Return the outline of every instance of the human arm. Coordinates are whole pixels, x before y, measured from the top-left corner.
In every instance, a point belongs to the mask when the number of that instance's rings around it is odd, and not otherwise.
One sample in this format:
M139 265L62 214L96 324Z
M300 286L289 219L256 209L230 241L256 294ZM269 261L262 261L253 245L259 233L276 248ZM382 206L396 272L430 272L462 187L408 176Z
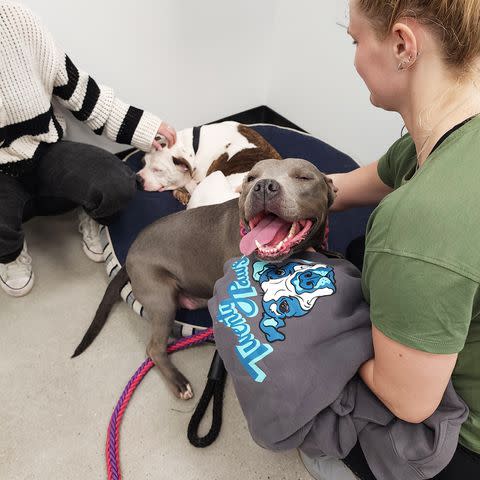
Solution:
M330 209L332 211L342 211L354 207L375 205L394 189L387 185L380 179L377 171L378 161L346 173L331 174L327 176L332 179L333 183L337 189L335 200Z
M126 104L117 98L110 87L100 85L85 72L77 68L70 59L56 44L52 36L39 19L29 9L17 4L7 4L2 11L20 42L25 45L25 57L31 64L31 69L38 74L46 93L56 96L62 105L72 111L73 115L88 126L97 134L105 133L112 141L129 144L148 152L152 147L158 148L154 139L157 134L164 135L169 145L175 141L175 131L156 116L137 108ZM42 98L36 100L42 103Z
M57 69L54 82L53 95L57 97L62 105L71 110L74 116L88 126L97 134L105 133L108 138L116 142L124 144L130 144L144 151L149 151L152 147L159 148L158 143L154 140L157 133L165 136L170 147L174 142L176 132L171 133L167 125L154 115L148 112L127 104L117 98L112 88L102 85L98 85L96 81L84 71L78 69L67 55L57 50Z
M366 294L370 304L374 358L360 367L359 374L368 386L395 415L406 421L417 423L426 419L435 411L443 395L456 363L458 353L463 349L477 300L478 283L448 268L416 258L384 252L367 252L368 258L363 273Z
M360 376L373 393L381 400L394 415L403 420L412 423L420 423L433 414L440 403L456 363L458 354L434 354L409 347L389 338L374 326L372 326L372 334L374 350L374 357L363 364L359 371Z

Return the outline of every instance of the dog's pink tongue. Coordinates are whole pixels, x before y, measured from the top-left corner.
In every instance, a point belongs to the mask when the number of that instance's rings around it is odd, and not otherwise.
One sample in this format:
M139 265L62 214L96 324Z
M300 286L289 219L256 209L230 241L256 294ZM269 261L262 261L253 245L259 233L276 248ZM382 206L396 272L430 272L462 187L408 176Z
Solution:
M264 218L249 232L240 240L240 251L245 255L249 255L257 248L255 240L256 241L263 245L267 244L274 239L278 231L285 225L285 221L273 215L269 215Z

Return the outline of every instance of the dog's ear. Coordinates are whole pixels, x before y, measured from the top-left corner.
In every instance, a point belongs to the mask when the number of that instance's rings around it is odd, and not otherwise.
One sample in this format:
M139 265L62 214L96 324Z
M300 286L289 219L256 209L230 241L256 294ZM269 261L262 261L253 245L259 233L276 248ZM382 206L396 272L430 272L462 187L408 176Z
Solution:
M193 171L192 167L188 161L183 157L172 157L172 160L174 164L178 169L184 173L188 172L191 175L193 175Z
M328 189L327 195L328 197L328 206L329 208L333 204L337 194L338 189L334 184L331 178L326 175L323 175L326 184Z

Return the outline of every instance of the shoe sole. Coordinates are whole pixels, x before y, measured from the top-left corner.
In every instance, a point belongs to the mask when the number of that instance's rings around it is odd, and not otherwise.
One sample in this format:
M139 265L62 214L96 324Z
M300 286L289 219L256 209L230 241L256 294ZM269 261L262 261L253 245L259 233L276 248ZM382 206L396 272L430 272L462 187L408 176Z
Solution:
M84 252L88 258L94 262L99 263L105 262L104 261L104 253L99 253L91 251L83 241L83 248Z
M35 277L33 271L26 285L23 287L19 289L13 289L6 284L2 281L0 285L3 290L9 295L13 297L21 297L26 295L32 290L34 283L34 281Z

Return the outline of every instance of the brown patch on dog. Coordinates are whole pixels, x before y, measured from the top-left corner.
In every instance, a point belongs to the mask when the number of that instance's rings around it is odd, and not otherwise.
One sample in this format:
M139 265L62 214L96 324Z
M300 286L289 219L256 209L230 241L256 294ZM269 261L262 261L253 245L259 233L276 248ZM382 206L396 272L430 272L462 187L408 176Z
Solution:
M257 132L251 128L241 124L238 127L239 133L243 135L249 142L253 144L266 155L265 159L277 159L281 160L282 158L273 146L266 141L264 137Z
M174 165L179 166L185 166L187 170L192 177L193 174L193 170L189 162L183 157L172 157L172 158Z
M224 152L220 157L213 161L208 170L206 176L210 175L211 173L215 171L219 171L224 172L226 168L226 165L228 161L229 157L228 153Z
M191 196L189 192L183 187L180 188L173 191L173 196L184 205L187 205L189 201Z
M247 172L258 162L265 159L276 159L281 160L282 158L278 152L258 133L254 130L244 125L238 125L238 132L245 137L250 143L255 145L255 148L247 148L238 152L230 158L227 153L224 153L211 164L207 172L207 176L214 171L220 171L226 176L237 173L243 173Z

